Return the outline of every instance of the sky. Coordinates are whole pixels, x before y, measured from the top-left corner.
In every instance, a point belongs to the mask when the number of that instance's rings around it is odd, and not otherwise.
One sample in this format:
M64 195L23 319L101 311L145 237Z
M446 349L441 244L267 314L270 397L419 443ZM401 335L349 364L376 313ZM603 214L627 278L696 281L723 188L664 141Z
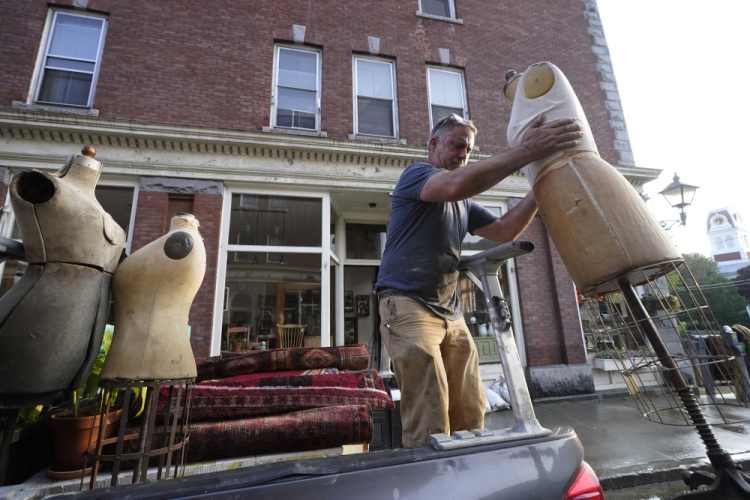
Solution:
M750 83L750 68L748 64L750 4L749 0L716 0L712 2L692 0L597 0L620 94L636 166L664 170L659 178L647 184L643 190L650 196L649 204L659 220L677 220L680 212L670 207L659 192L670 183L676 172L685 183L699 186L692 206L686 208L687 225L673 227L669 233L682 253L697 252L709 256L710 246L706 233L706 222L709 211L728 206L735 207L745 220L750 221L750 92L742 86Z

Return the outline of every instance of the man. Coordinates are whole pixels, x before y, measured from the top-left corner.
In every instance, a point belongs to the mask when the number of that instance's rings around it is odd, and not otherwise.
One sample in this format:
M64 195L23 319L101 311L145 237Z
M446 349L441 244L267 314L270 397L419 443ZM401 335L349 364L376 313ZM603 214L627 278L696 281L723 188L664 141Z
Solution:
M380 331L394 365L394 371L401 393L401 409L404 447L426 446L430 434L483 428L485 400L479 369L477 351L461 313L456 289L461 243L467 232L502 243L516 239L530 223L537 211L532 192L501 218L473 202L469 197L486 191L527 164L560 150L576 146L583 134L573 119L563 119L544 125L540 114L518 147L467 166L477 130L472 122L453 114L438 121L430 134L427 163L417 162L406 168L394 190L388 239L376 285L381 319Z

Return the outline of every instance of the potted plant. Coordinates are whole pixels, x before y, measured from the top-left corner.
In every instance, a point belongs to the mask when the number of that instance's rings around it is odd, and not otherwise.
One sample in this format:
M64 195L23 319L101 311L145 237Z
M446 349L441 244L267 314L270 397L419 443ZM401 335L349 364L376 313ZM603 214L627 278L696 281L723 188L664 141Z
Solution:
M81 396L88 395L89 399L94 399L99 388L99 376L105 359L112 341L112 330L108 329L104 334L99 354L85 385L73 392L73 408L51 415L50 428L52 433L55 459L53 464L47 471L48 475L54 479L69 479L81 477L85 457L85 453L90 439L93 445L99 437L99 424L100 420L96 405L79 408L78 403ZM120 407L112 407L105 419L104 439L111 437L115 430L122 411ZM117 391L108 391L101 397L101 405L111 404L117 396ZM85 471L86 476L90 473L90 467Z
M244 340L241 338L235 338L231 340L232 351L235 352L242 352L244 345Z

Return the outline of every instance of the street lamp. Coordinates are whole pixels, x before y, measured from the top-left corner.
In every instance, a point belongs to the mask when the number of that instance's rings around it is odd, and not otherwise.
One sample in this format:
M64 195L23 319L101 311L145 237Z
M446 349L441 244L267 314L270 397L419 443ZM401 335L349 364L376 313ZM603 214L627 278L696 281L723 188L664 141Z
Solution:
M660 221L661 225L667 229L671 229L675 224L679 223L684 226L686 225L686 215L683 208L691 205L695 195L698 186L689 185L681 182L679 176L675 173L673 180L666 188L659 192L673 208L680 208L680 220L670 221ZM668 222L673 222L670 226L666 227Z

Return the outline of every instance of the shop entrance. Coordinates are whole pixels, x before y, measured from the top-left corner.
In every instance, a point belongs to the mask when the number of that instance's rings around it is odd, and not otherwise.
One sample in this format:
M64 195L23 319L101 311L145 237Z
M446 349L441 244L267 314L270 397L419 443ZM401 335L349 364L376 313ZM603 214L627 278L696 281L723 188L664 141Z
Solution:
M373 293L374 286L377 279L379 266L360 265L346 265L344 275L344 341L345 345L357 343L366 343L371 359L371 367L379 368L380 335L379 330L380 321L377 298Z

